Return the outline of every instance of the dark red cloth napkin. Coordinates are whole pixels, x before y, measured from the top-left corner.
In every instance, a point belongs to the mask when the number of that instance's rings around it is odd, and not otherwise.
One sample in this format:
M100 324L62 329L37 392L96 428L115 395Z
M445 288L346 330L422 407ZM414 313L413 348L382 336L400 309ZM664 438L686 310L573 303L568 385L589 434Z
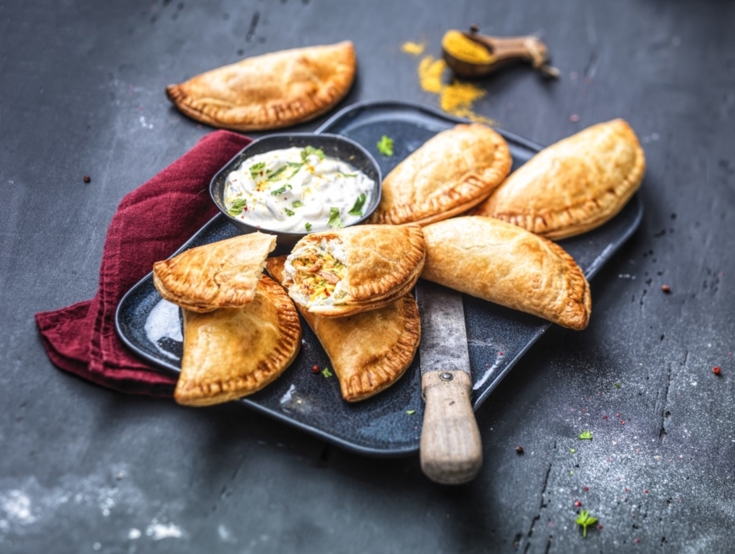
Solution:
M114 320L115 311L122 296L151 270L154 262L168 257L213 216L218 212L208 193L210 180L218 170L252 140L229 131L216 131L202 138L194 148L146 183L123 198L108 229L101 265L99 288L95 298L55 311L38 313L35 317L48 356L56 366L90 381L119 391L156 396L171 396L176 380L154 369L130 352L116 335Z

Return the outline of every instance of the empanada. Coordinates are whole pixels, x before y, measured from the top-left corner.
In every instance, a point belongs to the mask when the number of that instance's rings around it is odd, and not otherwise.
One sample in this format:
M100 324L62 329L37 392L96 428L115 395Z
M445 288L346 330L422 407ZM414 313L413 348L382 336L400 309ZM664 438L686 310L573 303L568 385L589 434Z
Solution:
M381 203L368 221L377 224L400 224L414 222L422 225L448 218L468 210L486 199L508 174L513 162L506 142L499 134L488 127L478 124L460 124L434 136L394 168L383 181Z
M163 298L189 310L203 313L220 308L242 307L252 300L268 254L275 248L276 236L256 232L193 248L165 261L154 262L153 273L154 284Z
M356 56L352 43L347 41L332 45L308 47L277 52L245 59L237 63L206 72L178 85L169 85L166 89L167 96L183 113L194 119L213 126L243 131L274 129L289 126L312 119L327 111L340 101L349 91L356 72Z
M464 216L428 225L424 229L427 257L422 277L431 281L486 300L535 315L571 329L582 330L587 326L591 309L590 287L584 275L571 256L555 243L518 227L496 219L479 216Z
M312 313L327 317L341 317L385 306L404 295L412 289L422 270L425 258L425 252L422 229L417 225L394 226L390 225L362 225L310 234L300 240L287 258L284 284L292 299Z
M297 311L282 287L264 275L258 283L254 300L244 308L222 309L203 314L184 310L184 345L180 376L173 396L179 404L194 406L206 406L233 400L256 392L277 378L290 364L298 352L301 339L301 329Z
M337 319L321 317L299 307L300 311L316 335L327 354L340 383L341 394L346 401L353 402L365 399L385 389L397 381L411 364L420 341L420 320L417 303L411 294L407 294L381 308ZM282 281L285 256L267 259L267 271L278 281Z
M487 200L471 213L498 218L554 240L562 239L588 231L606 222L618 213L639 187L645 171L645 157L634 132L624 120L618 119L590 127L541 151L528 162L508 177Z

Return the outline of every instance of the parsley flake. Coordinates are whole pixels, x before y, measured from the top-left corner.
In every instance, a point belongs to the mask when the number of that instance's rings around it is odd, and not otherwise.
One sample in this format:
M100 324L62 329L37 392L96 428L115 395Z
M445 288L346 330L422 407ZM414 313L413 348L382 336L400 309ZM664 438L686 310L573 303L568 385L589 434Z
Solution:
M312 228L312 224L310 222L306 222L305 224L305 228L307 232L310 232Z
M416 410L406 410L406 413L409 415L414 415L416 412Z
M274 171L268 171L267 174L267 180L271 181L276 180L277 177L286 170L288 166L287 165L283 165Z
M317 156L321 160L325 160L325 152L321 149L315 148L309 145L308 145L302 150L301 154L302 160L306 163L308 157L313 155Z
M243 211L247 204L246 199L236 199L232 204L228 210L228 213L233 216L240 215Z
M575 452L576 454L576 449L572 448L569 448L570 453L574 454Z
M285 213L289 216L293 216L295 213L295 212L287 208L284 208Z
M382 154L387 157L391 157L394 153L393 148L394 140L385 135L383 135L380 140L377 144L378 151Z
M614 385L615 390L616 389L620 389L621 388L621 384L620 382L616 382Z
M339 208L331 207L330 210L330 216L328 222L329 227L334 229L335 228L340 228L345 227L340 217L340 213Z
M296 208L301 207L305 204L299 200L297 200L292 203L292 207Z
M586 430L579 434L578 438L581 440L591 440L594 438L593 437L592 433L588 430Z
M271 191L270 195L276 196L285 193L287 189L292 189L292 187L290 184L286 184L278 189Z
M347 214L357 216L362 216L362 209L366 199L366 195L362 192L358 197L353 206Z
M586 510L582 510L578 516L575 521L576 524L581 526L583 531L583 537L587 537L587 527L597 523L598 518L590 516L589 512Z
M333 373L328 369L330 368L326 367L321 371L322 375L326 378L329 378L333 376Z
M265 162L258 162L260 163L253 164L249 169L251 176L253 180L257 180L257 179L265 168Z

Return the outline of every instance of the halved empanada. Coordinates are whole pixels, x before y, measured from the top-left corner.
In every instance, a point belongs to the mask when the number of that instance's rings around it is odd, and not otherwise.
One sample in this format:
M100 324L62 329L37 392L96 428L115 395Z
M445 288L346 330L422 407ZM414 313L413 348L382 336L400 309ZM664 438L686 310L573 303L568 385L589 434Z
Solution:
M282 287L264 275L258 283L254 300L244 308L222 309L203 314L184 310L184 345L180 376L173 396L179 404L194 406L205 406L233 400L256 392L277 378L290 364L298 352L301 339L301 329L296 309Z
M392 170L383 181L381 203L368 221L377 224L400 224L414 222L422 225L448 218L468 210L486 199L508 174L513 162L506 142L499 134L488 127L478 124L460 124L433 137Z
M163 298L189 310L203 313L220 308L231 308L244 306L253 299L256 286L261 275L267 255L275 248L276 237L256 232L193 248L165 261L154 262L153 273L154 284Z
M340 383L342 397L347 401L354 402L365 399L385 389L397 381L411 364L420 341L420 320L417 303L411 294L407 294L381 308L337 319L321 317L299 307L300 311L316 335L327 354ZM267 271L278 281L283 281L285 256L267 259Z
M508 177L485 202L476 208L474 214L495 217L555 240L577 235L601 225L618 213L639 187L645 171L645 157L634 132L624 120L618 119L590 127L541 151L528 162Z
M307 235L296 244L286 263L284 285L293 299L312 313L327 317L341 317L385 306L404 295L412 289L422 270L425 258L425 252L422 229L417 225L394 226L388 225L362 225Z
M245 59L237 63L206 72L178 85L169 85L166 89L167 96L183 113L194 119L213 126L243 131L274 129L307 121L327 111L342 99L350 89L356 70L356 57L352 42L343 42L332 45L308 47L277 52Z
M422 277L431 281L486 300L535 315L571 329L582 330L587 326L591 309L590 287L584 275L571 256L555 243L515 226L496 219L479 216L464 216L432 224L424 228L427 258Z

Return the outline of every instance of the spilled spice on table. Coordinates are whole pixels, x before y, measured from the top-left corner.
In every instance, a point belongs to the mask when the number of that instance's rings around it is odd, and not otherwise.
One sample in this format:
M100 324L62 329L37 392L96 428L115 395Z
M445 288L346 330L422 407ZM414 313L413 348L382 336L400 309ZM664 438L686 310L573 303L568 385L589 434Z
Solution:
M428 54L421 59L418 68L418 75L421 88L426 92L439 95L439 105L444 112L473 121L493 125L494 121L476 113L472 110L473 102L486 95L486 91L471 83L454 80L446 84L443 78L447 67L444 61ZM404 43L402 51L414 54L412 47L415 43Z
M425 48L425 43L419 43L408 41L401 46L401 50L406 53L417 56L422 54Z

